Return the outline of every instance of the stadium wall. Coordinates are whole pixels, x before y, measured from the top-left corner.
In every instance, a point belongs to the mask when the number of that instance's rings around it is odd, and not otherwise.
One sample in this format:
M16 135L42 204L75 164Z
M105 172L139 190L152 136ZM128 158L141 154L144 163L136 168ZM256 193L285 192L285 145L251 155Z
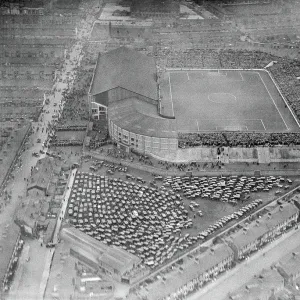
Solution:
M183 148L185 149L180 148L175 151L167 153L160 151L152 152L151 155L160 160L177 163L202 162L216 162L220 161L225 164L232 163L257 163L261 164L266 163L296 163L300 162L300 146L293 146L263 147L243 148L245 147L224 147L224 151L219 155L217 153L218 147L209 147L201 146L203 147Z
M175 155L178 150L178 138L173 138L149 136L143 135L125 130L113 123L110 119L108 122L109 126L109 133L112 139L117 143L119 147L124 147L128 152L131 148L143 154L156 155L161 155L167 157L171 155Z

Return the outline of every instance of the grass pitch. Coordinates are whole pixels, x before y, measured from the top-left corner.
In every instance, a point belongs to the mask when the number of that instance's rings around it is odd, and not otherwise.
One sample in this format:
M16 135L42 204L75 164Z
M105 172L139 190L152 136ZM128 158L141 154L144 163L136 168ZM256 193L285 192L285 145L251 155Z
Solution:
M233 131L245 131L278 132L299 131L299 127L297 123L273 82L267 72L255 70L251 71L227 70L181 70L177 71L167 71L161 81L160 86L163 109L176 117L177 123L177 128L179 132Z

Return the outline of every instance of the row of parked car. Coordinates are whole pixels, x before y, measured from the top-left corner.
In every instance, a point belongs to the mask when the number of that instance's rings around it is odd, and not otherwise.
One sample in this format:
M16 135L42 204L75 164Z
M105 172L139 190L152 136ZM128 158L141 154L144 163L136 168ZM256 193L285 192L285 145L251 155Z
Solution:
M216 200L223 202L228 202L235 205L239 201L249 199L250 193L261 192L267 192L272 189L277 188L276 194L280 194L283 189L288 189L292 183L292 179L287 179L283 177L267 176L268 177L262 176L258 177L254 176L250 177L244 176L227 176L211 177L187 176L183 177L175 176L168 176L163 179L163 187L168 187L175 191L183 194L187 199L196 199L198 198Z

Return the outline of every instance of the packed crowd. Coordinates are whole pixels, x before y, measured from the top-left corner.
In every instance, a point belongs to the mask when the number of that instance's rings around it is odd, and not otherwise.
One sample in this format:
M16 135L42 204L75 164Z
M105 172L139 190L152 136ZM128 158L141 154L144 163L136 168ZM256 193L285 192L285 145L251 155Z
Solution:
M179 135L179 148L193 147L202 146L210 146L214 147L218 146L237 147L241 146L246 147L264 146L269 147L281 145L291 146L300 144L300 133L271 133L259 132L255 133L249 132L214 132L210 133L184 133Z
M219 50L191 49L183 51L172 51L169 49L158 49L155 53L156 60L163 70L166 67L177 68L190 67L194 68L245 69L262 69L267 66L271 61L275 62L269 69L270 73L274 78L287 101L298 118L300 117L300 102L298 98L300 90L299 80L296 78L300 76L300 66L299 62L291 59L278 57L271 54L259 51L237 50ZM179 148L201 146L242 146L246 147L261 146L292 145L299 144L299 139L300 135L297 133L261 133L239 132L221 132L217 133L200 133L180 134L179 139Z

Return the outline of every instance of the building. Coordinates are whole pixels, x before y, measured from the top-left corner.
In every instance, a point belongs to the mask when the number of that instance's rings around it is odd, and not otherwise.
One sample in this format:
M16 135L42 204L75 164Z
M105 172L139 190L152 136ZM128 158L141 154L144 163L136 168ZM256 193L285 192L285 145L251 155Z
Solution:
M70 253L84 263L98 271L113 277L118 281L122 281L122 276L138 267L141 262L140 258L128 252L121 248L114 246L109 246L87 235L79 230L72 227L67 227L62 229L61 234L61 239L70 244Z
M43 15L44 13L44 0L17 0L13 1L5 0L0 4L0 14L7 15L23 15L21 14L30 15Z
M39 160L38 161L36 165L33 169L31 175L30 181L27 187L27 192L36 192L39 194L49 195L49 189L52 177L54 173L54 162L53 158L47 157L44 158Z
M179 17L180 11L180 4L178 1L168 0L160 1L162 0L142 0L144 1L137 0L133 0L130 8L131 16L141 18L174 18Z
M295 286L296 284L297 279L300 278L300 246L299 246L290 253L282 258L281 257L280 261L277 266L278 271L283 277L285 281L285 284L288 285Z
M148 57L126 47L121 47L107 53L99 54L89 92L89 98L91 105L91 112L92 118L97 119L101 115L107 115L107 108L109 104L122 100L133 97L152 104L157 105L158 103L158 91L156 70L156 66L153 58Z
M200 287L218 275L231 267L234 260L234 252L229 246L224 243L220 243L201 251L193 253L191 256L186 256L180 264L178 263L175 268L164 274L162 280L157 280L148 286L149 291L151 291L148 298L149 300L164 299L164 297L179 295L183 293L185 295L190 291L194 290L195 286ZM163 281L163 289L161 288Z
M272 240L283 233L287 229L295 225L297 221L299 214L299 210L294 204L290 203L283 203L282 205L274 207L269 208L267 212L259 218L249 224L244 223L244 227L231 234L226 240L229 246L231 246L234 251L236 260L241 260Z
M248 282L243 286L237 290L231 293L223 300L258 300L256 299L266 300L275 299L274 295L284 289L284 281L282 276L278 273L276 269L269 269L267 270L263 270L257 277L256 275Z
M142 153L155 154L161 153L166 154L175 153L178 148L178 143L176 121L174 118L166 117L160 114L160 107L158 97L158 89L156 67L153 58L149 57L138 52L125 47L122 47L99 56L98 58L89 92L90 113L93 119L99 119L101 115L107 117L110 136L117 143L119 147L129 152L130 148Z
M5 230L2 235L2 239L0 239L0 280L1 284L0 293L0 299L4 299L5 295L5 292L7 292L12 282L15 270L16 270L18 261L18 256L23 245L23 241L20 238L20 229L16 224L12 223Z

